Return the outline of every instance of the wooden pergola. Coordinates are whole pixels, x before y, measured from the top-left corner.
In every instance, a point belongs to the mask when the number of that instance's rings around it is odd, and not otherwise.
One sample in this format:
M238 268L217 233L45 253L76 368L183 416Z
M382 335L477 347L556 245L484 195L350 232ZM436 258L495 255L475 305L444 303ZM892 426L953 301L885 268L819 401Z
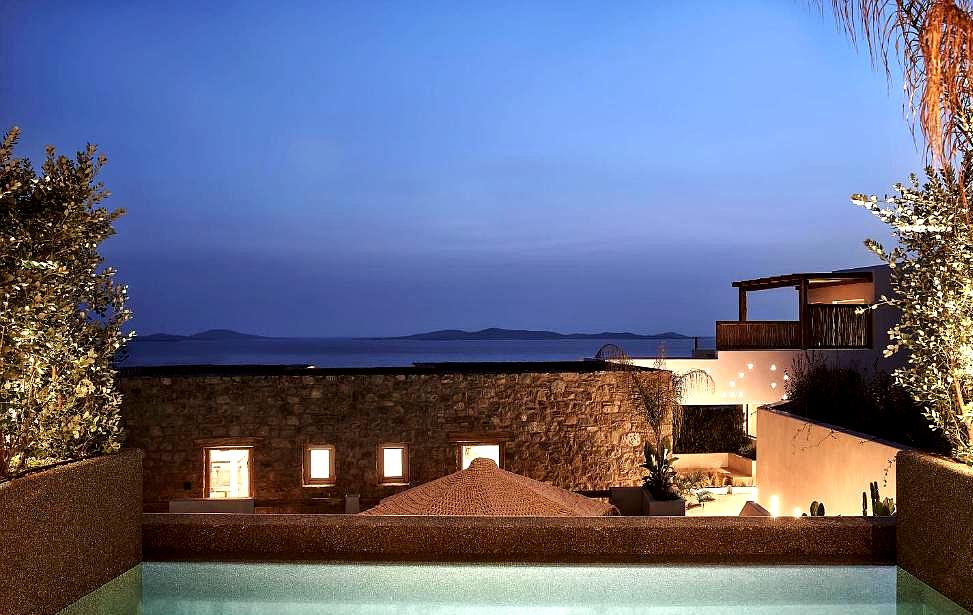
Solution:
M810 291L827 287L874 282L871 271L850 271L849 272L797 273L732 282L739 292L739 312L737 321L717 321L717 349L729 350L750 349L869 348L872 344L871 313L856 314L861 305L822 304L810 303L808 299ZM798 291L799 321L749 321L747 313L747 292L793 287Z

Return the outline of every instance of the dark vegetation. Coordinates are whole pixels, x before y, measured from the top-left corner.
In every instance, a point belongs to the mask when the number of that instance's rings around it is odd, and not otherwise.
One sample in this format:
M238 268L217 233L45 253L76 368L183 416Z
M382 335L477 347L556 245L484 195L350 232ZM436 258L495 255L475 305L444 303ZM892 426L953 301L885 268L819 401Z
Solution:
M677 440L676 450L680 453L701 453L732 452L754 459L756 451L752 439L745 433L743 411L740 406L731 405L727 406L682 406L682 424Z
M903 388L896 384L889 373L876 369L862 370L835 366L810 353L792 367L786 393L790 400L785 409L793 414L935 453L949 455L950 445L942 433L931 429L922 409Z

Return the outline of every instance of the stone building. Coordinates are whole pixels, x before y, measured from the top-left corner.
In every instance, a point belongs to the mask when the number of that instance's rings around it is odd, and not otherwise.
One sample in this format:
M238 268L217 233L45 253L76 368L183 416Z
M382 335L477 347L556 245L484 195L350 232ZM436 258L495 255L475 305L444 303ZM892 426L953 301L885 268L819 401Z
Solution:
M427 364L400 368L338 369L268 366L151 367L122 370L120 383L128 445L144 450L144 502L147 510L166 510L170 501L191 498L252 497L258 510L337 512L345 509L345 496L360 496L362 509L375 504L381 498L462 469L475 457L491 457L504 469L569 490L591 493L642 482L643 440L648 430L643 413L615 372L605 370L603 362ZM670 372L644 369L644 377L669 378Z

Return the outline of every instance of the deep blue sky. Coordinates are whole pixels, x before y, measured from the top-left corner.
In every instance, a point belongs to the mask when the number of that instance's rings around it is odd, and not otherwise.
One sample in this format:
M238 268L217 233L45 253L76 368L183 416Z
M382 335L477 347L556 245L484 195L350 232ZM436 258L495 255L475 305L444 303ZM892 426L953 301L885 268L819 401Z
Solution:
M902 115L900 95L836 31L832 21L798 0L756 2L304 3L180 3L37 2L0 0L0 126L20 125L24 132L19 152L39 162L45 142L71 152L92 140L110 157L103 178L113 193L109 205L129 210L103 251L130 287L137 331L187 333L218 326L271 335L385 335L444 328L513 327L581 331L620 330L713 334L713 320L736 317L735 279L805 270L826 270L874 263L860 243L865 236L885 237L881 225L847 202L852 191L883 192L923 164ZM787 316L788 295L754 303L752 317Z

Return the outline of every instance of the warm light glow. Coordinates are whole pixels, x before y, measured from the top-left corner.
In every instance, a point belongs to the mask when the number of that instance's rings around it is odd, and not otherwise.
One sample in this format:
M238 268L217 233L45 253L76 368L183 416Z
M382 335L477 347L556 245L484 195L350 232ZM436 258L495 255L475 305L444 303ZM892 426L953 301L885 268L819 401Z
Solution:
M745 375L744 372L738 372L738 377L739 379L743 379Z
M404 476L403 469L404 448L383 448L383 477L388 478L399 478Z
M208 449L208 498L245 498L250 496L249 477L249 469L250 449L246 448L239 449Z
M776 495L771 495L769 499L768 509L772 516L775 517L779 516L780 510L780 506L779 497Z
M730 381L729 382L729 387L731 388L735 388L736 384L736 382L732 380Z
M783 378L786 382L787 381L790 379L789 374L785 371Z
M467 469L472 461L477 458L485 458L493 460L500 467L500 448L498 444L475 444L473 445L462 445L462 469Z
M754 368L754 364L752 363L747 363L746 366L748 370L752 370Z
M777 383L775 382L771 382L770 384L771 390L776 389L777 385Z
M777 369L777 368L776 364L771 364L770 369L770 371L776 371Z
M802 511L797 507L795 507L792 512L792 513L795 518L799 518L801 517L801 513Z
M330 457L331 453L330 449L323 448L319 449L311 449L310 454L310 469L309 478L316 479L326 480L331 478L330 473Z

